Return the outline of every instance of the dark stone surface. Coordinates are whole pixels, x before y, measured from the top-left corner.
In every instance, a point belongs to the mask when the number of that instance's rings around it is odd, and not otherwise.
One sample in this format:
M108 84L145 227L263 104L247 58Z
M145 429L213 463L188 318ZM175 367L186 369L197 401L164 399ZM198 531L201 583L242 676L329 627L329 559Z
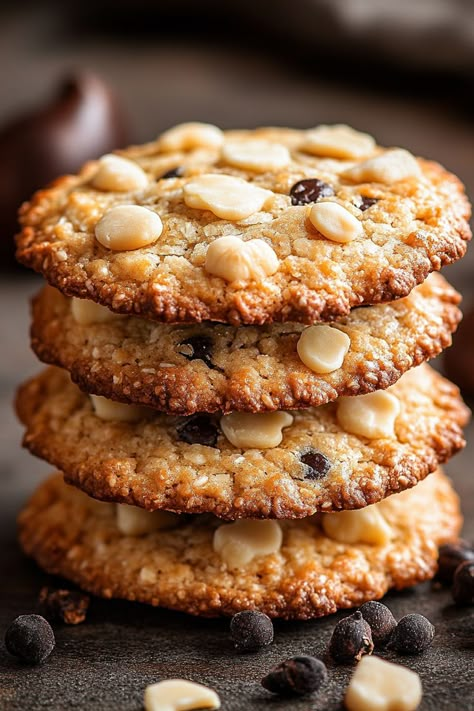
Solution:
M141 708L143 692L146 686L163 678L185 677L207 684L219 691L225 711L250 711L254 709L334 711L340 709L344 691L351 674L351 666L335 666L327 656L327 648L334 625L344 614L317 621L302 623L275 622L275 643L258 653L241 655L234 651L228 633L229 620L199 620L184 615L130 603L93 599L87 621L77 627L54 625L57 646L50 658L40 667L26 668L7 654L0 641L0 711L31 711L35 709L93 711L134 711ZM21 554L15 540L15 517L24 499L39 481L38 472L48 473L48 467L29 456L19 448L21 432L12 415L10 403L15 383L37 367L27 347L27 298L39 282L10 282L0 284L0 303L7 304L0 377L2 454L0 468L2 495L0 499L0 637L2 641L7 626L17 615L36 611L36 600L42 585L55 583ZM432 648L419 657L397 657L392 653L383 654L419 672L425 688L421 711L474 711L474 608L455 608L447 589L433 590L429 583L412 590L389 595L385 600L397 618L412 612L424 613L435 625L437 631ZM301 654L321 657L328 666L328 681L317 696L299 700L276 700L260 686L260 678L282 659ZM468 447L447 467L460 493L466 519L464 537L474 541L474 479L472 475L472 447Z

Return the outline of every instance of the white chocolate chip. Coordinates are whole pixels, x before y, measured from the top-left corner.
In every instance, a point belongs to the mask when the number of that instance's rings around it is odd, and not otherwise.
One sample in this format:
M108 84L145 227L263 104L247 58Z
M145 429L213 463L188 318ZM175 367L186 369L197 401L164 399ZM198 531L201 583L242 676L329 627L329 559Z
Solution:
M376 545L384 545L392 540L393 536L392 530L376 504L363 509L342 511L335 513L327 513L322 515L322 524L324 531L328 537L339 542L352 544L357 543L366 543Z
M158 145L160 150L166 152L187 151L196 148L218 148L222 145L224 138L223 132L216 126L211 124L195 122L190 122L177 125L162 134Z
M143 407L115 402L104 397L95 395L90 395L95 414L102 420L109 421L136 422L149 415L150 411Z
M120 205L112 208L106 212L96 225L95 234L97 241L106 248L118 251L135 250L152 244L160 237L163 227L160 217L150 209L136 205Z
M106 191L127 192L141 190L147 187L148 183L147 175L137 163L117 155L111 154L107 154L100 159L98 169L91 183L93 187Z
M263 172L278 169L288 165L291 159L290 153L286 147L280 144L264 140L250 140L248 141L230 141L225 143L222 149L221 156L222 160L226 163L233 166L258 172Z
M344 705L348 711L416 711L422 699L422 687L419 675L415 672L401 665L388 662L376 656L364 656L358 664L347 689L344 701Z
M103 323L114 320L116 317L120 318L120 314L115 314L106 307L103 306L87 299L80 299L73 296L71 303L71 312L73 317L77 324L87 326L97 323Z
M248 449L254 448L259 449L268 449L278 446L283 439L282 429L290 426L293 422L293 416L285 412L273 412L253 414L254 413L235 412L222 416L220 422L221 429L225 436L232 445L239 448Z
M209 173L193 177L184 187L184 200L187 206L192 208L212 211L217 217L228 220L241 220L260 210L269 198L273 195L271 191L263 189L240 178L226 175Z
M361 237L364 233L362 223L343 206L335 202L326 201L317 203L310 209L309 216L310 222L323 236L330 240L341 243L347 243Z
M315 373L322 374L330 373L336 370L342 366L344 359L350 347L351 342L349 336L341 330L325 325L317 325L306 328L302 333L297 344L297 352L302 362Z
M180 679L171 679L162 681L147 687L145 691L144 700L145 711L191 711L195 709L216 709L220 708L220 700L216 692L200 684Z
M280 550L282 542L282 531L280 525L274 520L249 520L241 519L231 524L225 524L216 529L213 540L213 548L229 568L239 568L248 564L256 557L275 553Z
M342 397L338 399L337 418L342 427L348 432L372 439L391 437L395 437L394 423L400 412L400 401L393 395L385 391L377 391L368 394L351 397Z
M346 125L339 124L334 126L321 125L306 132L306 139L302 147L304 151L315 155L332 157L337 158L361 158L370 155L373 151L376 145L373 137L368 134L357 131Z
M279 259L271 246L261 239L254 239L245 241L235 236L229 235L218 238L210 244L207 250L205 260L205 269L208 273L230 282L239 281L262 281L267 277L272 275L279 269Z
M125 535L139 536L159 530L167 529L175 527L179 522L179 515L166 511L156 511L150 512L134 506L123 504L117 504L116 509L116 520L119 531Z
M389 184L409 178L414 177L420 177L421 173L420 167L415 157L410 153L404 149L391 149L380 155L356 165L342 173L342 176L356 182L377 182Z

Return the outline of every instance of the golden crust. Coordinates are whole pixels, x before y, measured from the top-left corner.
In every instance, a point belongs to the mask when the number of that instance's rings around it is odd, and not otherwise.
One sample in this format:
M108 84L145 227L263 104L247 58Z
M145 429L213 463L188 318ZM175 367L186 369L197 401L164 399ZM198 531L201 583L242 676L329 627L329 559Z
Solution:
M227 138L264 138L284 144L292 150L292 162L284 169L260 174L230 168L220 160L218 149L196 149L183 153L160 153L157 142L120 152L139 163L151 178L149 188L138 194L103 193L90 187L90 180L97 170L97 163L88 163L78 176L65 176L37 194L21 210L22 231L17 238L17 258L24 264L40 272L63 293L97 301L120 313L135 313L158 321L175 322L213 320L236 324L261 324L276 321L314 322L339 318L357 305L388 301L405 296L430 273L462 257L471 234L468 223L470 207L459 180L436 163L418 159L422 177L403 180L388 186L380 183L353 184L340 174L355 162L304 155L298 148L305 135L300 131L267 128L248 132L227 132ZM191 175L209 171L242 177L275 193L269 208L237 223L218 219L211 212L188 208L183 201L183 187ZM229 283L207 274L203 268L206 246L218 236L239 233L243 239L262 238L272 245L281 263L278 272L261 283ZM365 238L343 245L330 241L308 228L306 206L291 206L289 192L293 184L307 177L317 177L333 186L338 203L348 206L363 224ZM164 222L163 233L154 245L131 252L111 252L94 240L94 225L109 207L126 202L135 202L157 210ZM184 177L160 180L164 172L179 165L184 169ZM378 202L362 213L359 209L361 196L378 198Z
M324 376L313 373L299 358L296 346L304 326L297 324L236 327L218 324L166 325L135 317L122 317L109 322L84 326L77 323L71 312L70 302L55 289L47 287L33 300L32 347L41 360L67 369L73 379L84 391L127 403L137 403L173 414L188 415L198 412L261 411L322 405L341 396L362 394L390 386L407 370L435 356L451 344L451 335L460 320L459 295L439 274L433 274L407 297L392 303L355 310L334 325L349 335L352 344L341 368ZM203 339L209 344L209 360L190 359L182 353L194 352L185 342L190 339Z
M461 427L468 421L469 411L460 398L458 389L425 364L406 373L390 390L400 400L401 410L396 422L396 436L392 439L371 440L345 432L338 423L335 403L293 413L295 422L284 430L282 444L269 450L240 450L230 444L221 432L215 418L216 447L189 443L180 440L177 429L186 420L151 411L150 418L134 424L100 420L94 413L89 399L70 380L66 372L51 368L21 387L17 399L17 411L26 428L24 446L63 471L67 480L98 499L134 504L150 510L162 508L191 513L211 512L223 518L250 517L299 518L316 512L361 507L413 486L465 445ZM311 450L316 450L327 458L330 468L312 477L299 458Z
M56 474L40 486L18 518L21 548L48 572L63 576L90 592L108 598L124 598L204 616L231 615L244 609L258 609L273 617L305 619L323 616L381 597L391 588L401 589L431 578L436 570L438 545L457 537L462 523L457 497L445 475L439 471L413 489L385 500L379 505L394 534L390 543L384 545L344 544L333 541L322 533L316 517L298 521L282 521L283 545L278 553L256 559L241 570L229 570L212 548L212 534L219 522L211 517L197 517L170 531L162 531L138 538L120 534L116 526L114 506L93 502L78 491L64 485L60 474Z

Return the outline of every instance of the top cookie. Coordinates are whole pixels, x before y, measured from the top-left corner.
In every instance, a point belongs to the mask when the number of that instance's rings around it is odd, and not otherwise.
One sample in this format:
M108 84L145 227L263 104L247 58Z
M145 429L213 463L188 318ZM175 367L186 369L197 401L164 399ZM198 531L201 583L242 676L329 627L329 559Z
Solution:
M88 163L77 176L60 177L50 188L39 192L21 210L22 231L17 239L19 261L43 273L50 282L66 294L91 299L121 313L134 313L165 322L216 320L236 324L261 324L276 321L318 322L344 316L354 306L392 300L406 295L431 272L463 256L469 236L469 205L459 180L435 163L416 158L403 149L383 149L369 136L343 126L323 126L307 131L273 128L224 132L206 124L186 124L167 131L157 141Z

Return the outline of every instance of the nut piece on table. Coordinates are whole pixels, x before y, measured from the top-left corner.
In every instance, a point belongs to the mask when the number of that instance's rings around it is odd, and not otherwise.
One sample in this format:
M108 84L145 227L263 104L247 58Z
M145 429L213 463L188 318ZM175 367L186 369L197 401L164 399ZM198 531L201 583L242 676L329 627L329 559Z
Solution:
M145 711L190 711L194 709L216 709L220 708L220 700L216 692L200 684L185 680L179 679L170 679L148 686L145 691L144 700Z
M344 704L348 711L415 711L421 702L422 694L422 686L418 674L400 665L390 663L375 656L366 656L359 662L351 679L345 695Z

